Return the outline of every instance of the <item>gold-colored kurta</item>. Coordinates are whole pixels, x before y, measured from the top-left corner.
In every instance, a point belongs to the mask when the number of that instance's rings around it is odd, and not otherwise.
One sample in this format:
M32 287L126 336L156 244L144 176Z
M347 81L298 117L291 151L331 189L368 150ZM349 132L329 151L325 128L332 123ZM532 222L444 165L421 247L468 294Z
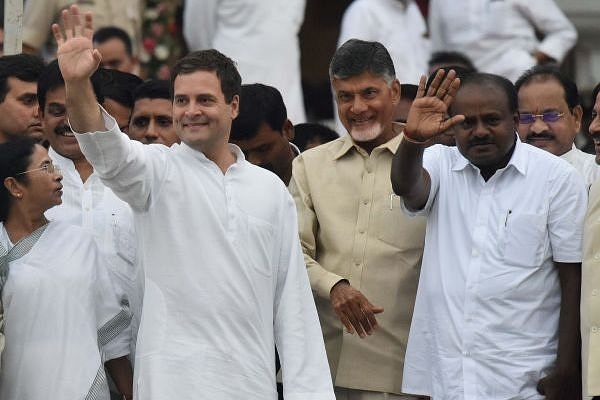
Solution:
M400 141L400 135L376 148L370 154L355 145L350 136L346 136L303 153L294 160L292 180L289 185L298 210L300 237L323 332L329 361L335 386L388 393L401 393L402 369L421 263L426 222L424 218L408 218L400 208L400 198L393 194L390 181L391 161ZM331 306L329 294L332 286L342 279L346 279L375 305L383 307L385 312L376 316L380 328L372 335L364 339L346 332Z
M588 209L584 225L582 274L581 305L582 364L583 368L583 391L589 396L600 396L600 180L592 185L589 196Z

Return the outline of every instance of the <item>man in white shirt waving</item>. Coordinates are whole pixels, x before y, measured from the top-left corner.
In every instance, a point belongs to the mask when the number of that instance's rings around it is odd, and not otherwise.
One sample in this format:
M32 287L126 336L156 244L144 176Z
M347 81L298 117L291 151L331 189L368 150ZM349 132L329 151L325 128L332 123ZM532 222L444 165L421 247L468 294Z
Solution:
M138 338L134 380L134 398L146 400L203 398L224 400L245 399L277 399L275 376L275 343L281 357L285 399L333 400L334 396L320 329L297 234L297 223L294 204L285 186L276 176L246 161L239 148L228 143L231 121L238 113L241 78L232 60L215 50L193 52L179 61L173 69L173 120L182 143L171 146L146 145L130 140L96 102L89 78L99 65L100 53L92 47L92 15L81 16L76 5L62 13L65 32L53 24L53 31L58 44L58 60L65 81L68 117L74 131L89 133L76 134L82 150L102 180L133 208L138 238L138 251L145 278L144 302Z
M423 79L392 166L392 183L396 194L401 195L406 213L428 215L423 263L407 349L402 391L433 396L435 400L576 399L581 398L581 374L579 366L579 311L582 233L587 196L584 183L577 171L565 161L518 140L515 130L518 120L516 91L510 81L495 75L474 73L465 76L461 84L451 70L444 80L442 69L424 97L425 83ZM435 146L425 149L425 144L450 127L454 129L457 147Z

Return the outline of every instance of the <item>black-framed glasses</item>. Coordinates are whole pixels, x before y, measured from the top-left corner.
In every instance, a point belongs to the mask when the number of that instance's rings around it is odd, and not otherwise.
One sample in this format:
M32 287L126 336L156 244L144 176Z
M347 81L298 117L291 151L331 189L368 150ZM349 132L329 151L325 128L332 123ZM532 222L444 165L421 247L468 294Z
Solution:
M56 172L60 172L60 167L52 163L49 163L45 164L41 167L28 170L21 172L15 175L17 176L29 173L31 172L43 170L44 171L48 174L52 174Z
M560 113L555 111L551 111L549 112L545 112L540 114L526 113L519 113L519 123L527 125L533 124L537 118L540 118L543 122L548 123L552 123L556 122L566 114L563 112Z

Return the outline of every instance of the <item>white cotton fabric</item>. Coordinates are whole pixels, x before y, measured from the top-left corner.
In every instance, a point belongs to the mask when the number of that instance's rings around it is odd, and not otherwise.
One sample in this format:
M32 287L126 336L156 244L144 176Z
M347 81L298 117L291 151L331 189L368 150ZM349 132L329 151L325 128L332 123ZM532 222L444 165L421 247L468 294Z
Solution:
M281 93L287 110L288 118L295 124L306 122L306 118L301 84L299 32L303 22L306 0L186 0L183 19L183 33L190 51L215 48L235 61L244 84L260 83L276 87Z
M104 112L105 123L110 131L76 135L83 151L107 186L133 207L145 280L144 304L137 345L134 396L139 400L203 398L225 400L244 399L257 400L276 399L274 349L275 343L281 359L285 397L289 400L333 400L334 396L320 328L299 243L295 206L285 186L275 175L246 161L238 147L230 145L238 160L224 173L203 154L183 144L169 147L136 143L119 131L114 119Z
M104 185L96 173L92 173L84 183L75 167L73 161L57 153L54 149L50 148L48 153L54 164L59 167L63 176L62 184L63 188L62 204L47 210L45 214L48 219L67 222L83 228L93 236L102 254L103 266L109 269L121 293L128 298L133 315L132 322L128 328L122 334L130 344L130 355L133 359L135 352L135 339L141 311L141 284L137 283L135 263L136 259L135 236L133 213L129 205L117 197L109 188Z
M573 144L572 148L566 153L560 156L560 157L568 162L580 173L588 189L594 181L600 178L600 166L596 163L594 154L586 153L579 149Z
M547 152L517 141L515 151L508 165L485 182L477 169L464 158L457 149L439 145L425 151L424 166L431 177L431 192L424 210L413 214L428 215L425 248L415 308L407 346L403 382L403 392L433 396L437 400L468 400L545 399L536 392L537 382L552 369L556 358L560 301L559 275L552 262L581 263L582 227L587 201L587 191L580 175L565 161Z
M458 51L466 54L480 71L501 75L515 82L520 75L537 63L533 55L537 49L560 62L577 41L577 33L573 25L556 4L554 0L501 0L493 1L471 0L431 0L429 8L429 22L432 51ZM536 28L544 36L541 41L536 38Z
M427 74L430 45L427 35L427 26L419 8L414 1L408 1L406 5L400 0L356 0L348 6L343 16L338 43L338 47L348 40L354 38L369 41L377 41L383 44L389 52L394 64L396 76L402 84L418 84L421 76Z
M81 229L66 223L50 222L38 241L26 255L9 263L8 279L1 294L4 308L6 346L2 355L2 369L0 373L0 399L8 400L84 399L104 361L128 354L128 342L115 339L99 351L97 330L120 312L120 300L115 292L114 285L103 266L93 239ZM4 247L8 246L8 237L4 225L0 223L0 239ZM100 399L109 400L108 386L104 386Z

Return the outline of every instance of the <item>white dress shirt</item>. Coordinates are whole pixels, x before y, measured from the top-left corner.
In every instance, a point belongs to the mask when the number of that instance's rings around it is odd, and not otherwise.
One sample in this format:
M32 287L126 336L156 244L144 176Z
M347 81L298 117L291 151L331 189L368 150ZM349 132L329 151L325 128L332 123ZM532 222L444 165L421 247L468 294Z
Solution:
M98 329L121 312L120 300L111 278L107 272L92 237L80 228L63 222L50 222L37 242L25 256L10 262L8 278L2 292L2 300L4 307L6 346L2 355L3 367L0 373L0 396L1 400L66 399L84 399L95 381L98 385L95 399L109 400L108 386L104 377L103 363L108 360L126 355L129 351L128 342L117 337L100 350L98 346ZM3 224L0 223L0 240L5 248L12 247Z
M600 178L600 167L595 160L595 155L584 152L578 148L573 144L572 149L560 156L572 165L581 175L588 189L593 182Z
M131 205L134 212L140 257L145 277L144 304L138 337L134 383L134 397L141 400L184 399L198 398L226 400L240 399L263 400L277 398L275 376L275 344L281 357L285 399L333 400L334 396L320 328L299 242L295 206L286 188L277 176L246 161L238 147L230 145L238 160L224 173L202 153L183 144L167 147L160 145L145 145L131 140L119 131L114 119L104 112L105 123L109 131L76 135L83 152L105 184Z
M301 84L299 32L304 19L305 0L186 0L184 11L183 34L191 51L214 48L233 59L236 63L244 84L261 83L275 87L281 92L289 119L295 124L306 122L306 118Z
M500 75L514 81L525 71L537 63L533 55L536 50L544 53L560 62L577 41L577 31L553 0L431 0L429 11L429 25L433 51L458 51L466 54L480 71ZM536 38L536 29L544 36L541 41Z
M425 21L418 7L414 1L409 1L406 6L400 0L354 0L346 10L343 17L338 42L338 47L349 39L354 38L370 41L377 41L383 44L390 54L395 66L396 76L401 83L418 84L421 75L426 74L430 47L429 41L426 37L427 29Z
M406 355L403 384L403 392L432 396L436 399L459 400L544 399L536 391L537 382L552 370L556 357L561 296L558 274L553 262L581 263L582 229L587 199L587 191L580 175L567 162L544 151L517 140L515 151L508 165L494 174L486 183L477 168L471 164L454 148L438 145L425 151L424 166L431 177L431 192L425 208L416 214L428 215L424 257Z

